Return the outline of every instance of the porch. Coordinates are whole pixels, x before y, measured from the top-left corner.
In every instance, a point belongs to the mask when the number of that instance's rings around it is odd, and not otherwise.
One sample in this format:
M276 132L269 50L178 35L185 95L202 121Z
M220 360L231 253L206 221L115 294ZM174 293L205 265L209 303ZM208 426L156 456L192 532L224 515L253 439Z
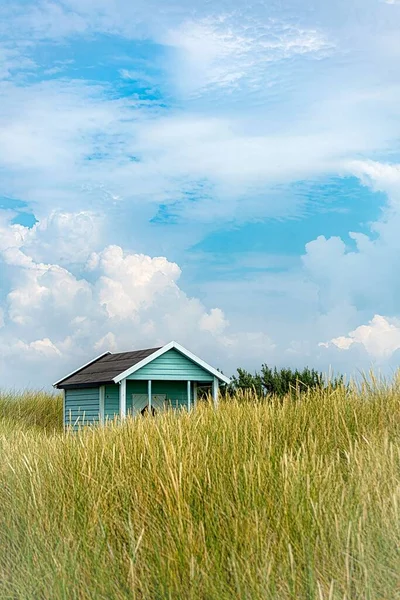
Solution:
M198 399L198 388L208 389L213 398L214 406L218 404L219 379L214 377L207 380L196 381L179 379L173 380L151 380L136 380L124 379L118 384L112 384L100 386L100 417L101 421L112 419L118 415L123 420L127 415L134 416L146 413L154 414L169 409L185 409L189 411L196 406Z

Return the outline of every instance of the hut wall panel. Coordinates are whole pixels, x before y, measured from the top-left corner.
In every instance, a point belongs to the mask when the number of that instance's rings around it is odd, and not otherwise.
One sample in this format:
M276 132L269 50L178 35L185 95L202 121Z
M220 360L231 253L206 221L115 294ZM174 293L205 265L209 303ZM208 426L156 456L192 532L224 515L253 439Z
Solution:
M119 416L119 392L120 384L111 384L105 386L105 393L104 412L105 420L113 420L115 416Z
M65 417L65 425L71 425L76 428L76 427L98 423L99 419L99 387L92 387L94 388L74 389L69 389L65 390L65 408L64 413Z
M213 376L201 367L174 349L172 349L154 360L128 377L132 380L157 380L204 381L213 381Z

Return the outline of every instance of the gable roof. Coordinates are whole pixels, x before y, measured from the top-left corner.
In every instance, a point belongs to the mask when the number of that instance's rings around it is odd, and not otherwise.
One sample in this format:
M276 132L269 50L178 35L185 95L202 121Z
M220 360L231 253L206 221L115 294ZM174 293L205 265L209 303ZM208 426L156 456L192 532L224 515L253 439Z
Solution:
M141 361L158 350L159 348L147 349L113 354L109 352L104 353L53 384L55 387L74 386L80 385L113 383L114 378L120 373Z
M176 342L172 341L156 351L150 356L145 357L145 358L118 375L114 378L114 382L117 383L129 376L151 362L155 359L172 349L176 350L213 375L222 381L228 384L230 383L230 379L221 373L216 369L192 353Z
M222 381L228 384L230 383L230 379L174 341L162 347L113 354L109 352L103 354L61 379L54 383L54 387L61 388L72 386L77 387L79 386L98 385L109 383L118 383L130 375L171 349L175 349L179 352Z

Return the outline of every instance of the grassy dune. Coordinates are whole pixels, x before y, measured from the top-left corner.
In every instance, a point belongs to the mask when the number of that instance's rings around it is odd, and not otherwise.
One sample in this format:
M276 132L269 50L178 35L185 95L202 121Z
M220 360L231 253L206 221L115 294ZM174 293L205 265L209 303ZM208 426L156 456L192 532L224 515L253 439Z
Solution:
M249 397L238 396L232 403L223 403L217 412L205 404L192 412L143 418L76 433L62 433L60 400L44 394L26 394L19 399L0 396L0 598L5 599L183 599L394 599L400 597L400 388L396 383L391 387L378 384L350 393L340 390L311 394L297 401L257 403Z

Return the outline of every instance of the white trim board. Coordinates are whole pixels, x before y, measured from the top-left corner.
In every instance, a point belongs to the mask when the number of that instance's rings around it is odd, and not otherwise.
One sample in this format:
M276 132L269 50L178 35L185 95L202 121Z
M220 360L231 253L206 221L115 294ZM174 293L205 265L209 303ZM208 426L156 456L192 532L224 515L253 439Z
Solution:
M100 423L104 425L105 419L105 385L103 385L99 387L99 409Z
M66 379L70 377L76 373L87 367L98 360L106 355L110 354L112 353L108 351L106 352L105 352L81 366L62 378L54 383L53 382L53 387L55 387Z
M230 379L218 371L210 365L192 353L176 342L172 341L150 355L138 363L116 376L113 380L116 384L125 379L160 356L172 349L175 349L201 367L228 385L230 383Z

